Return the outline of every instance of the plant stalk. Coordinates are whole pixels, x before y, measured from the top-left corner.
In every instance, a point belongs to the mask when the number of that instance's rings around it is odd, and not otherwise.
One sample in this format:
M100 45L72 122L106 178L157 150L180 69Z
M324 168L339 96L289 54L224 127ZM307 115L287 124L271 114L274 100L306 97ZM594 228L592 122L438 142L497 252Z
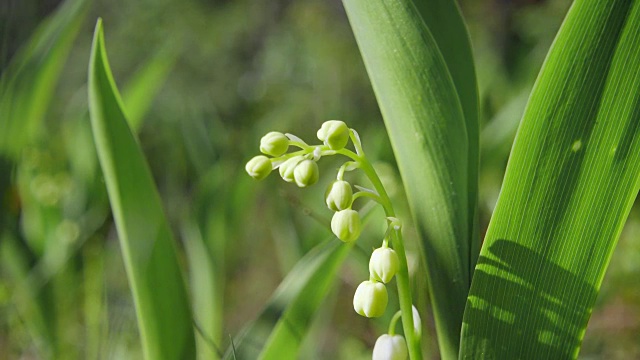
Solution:
M401 230L392 229L392 245L398 256L400 265L396 278L403 328L409 352L410 359L415 360L422 360L421 339L415 334L413 322L412 298L406 254L402 237ZM359 163L361 168L369 179L378 193L380 198L380 203L383 207L387 217L396 217L395 212L390 199L380 179L369 161L360 147L359 152L363 155L360 156L347 149L342 149L336 152L351 158ZM355 145L358 142L353 141Z

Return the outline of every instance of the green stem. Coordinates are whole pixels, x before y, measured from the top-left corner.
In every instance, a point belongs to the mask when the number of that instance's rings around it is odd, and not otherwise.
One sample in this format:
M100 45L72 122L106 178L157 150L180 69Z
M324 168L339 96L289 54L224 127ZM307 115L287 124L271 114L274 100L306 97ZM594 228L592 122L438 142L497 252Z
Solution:
M397 311L392 318L389 325L388 332L389 335L394 336L395 334L395 330L397 321L401 316L401 311Z
M361 197L368 197L372 199L381 204L382 203L381 200L379 196L370 192L364 191L360 191L353 194L352 201L352 203L356 201L355 200Z
M399 257L400 267L396 277L403 328L407 343L410 357L413 360L418 360L422 359L420 340L415 334L413 322L412 299L407 262L401 231L393 229L391 238L393 247ZM372 166L365 158L362 158L362 169L371 181L381 198L383 207L387 217L395 217L395 213L389 197L380 180Z
M396 280L403 328L411 360L422 360L421 341L420 337L415 334L413 322L412 299L409 277L406 254L400 229L393 229L391 238L393 247L398 255L400 264L399 270L396 276ZM323 153L340 154L346 156L358 163L375 188L379 195L379 202L383 207L387 217L396 217L395 212L390 199L380 179L371 164L366 157L362 148L358 141L354 141L355 137L354 133L350 131L350 137L357 149L359 155L345 148L338 150L331 150L326 146L318 146ZM312 150L316 146L309 146L306 151ZM295 146L301 147L300 144L296 143Z
M406 254L400 229L393 229L391 232L392 245L399 258L400 266L396 278L403 328L408 347L410 359L415 360L422 360L422 352L420 343L421 339L415 333L413 323L412 299ZM380 198L380 203L383 207L387 217L396 217L391 201L380 179L371 164L365 156L360 147L359 152L364 156L359 156L346 148L335 152L350 157L355 161L359 162L361 168L372 183Z

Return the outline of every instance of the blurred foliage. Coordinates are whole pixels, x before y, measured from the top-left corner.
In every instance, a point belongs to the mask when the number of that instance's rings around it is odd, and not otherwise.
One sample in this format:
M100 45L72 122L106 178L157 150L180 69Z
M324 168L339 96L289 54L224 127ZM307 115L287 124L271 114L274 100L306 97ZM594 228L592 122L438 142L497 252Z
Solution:
M406 203L383 124L354 39L340 1L162 0L93 0L68 57L39 129L15 157L0 157L0 358L139 358L141 350L134 309L87 117L86 77L93 24L98 16L104 19L111 66L127 107L135 108L140 121L138 136L150 166L174 233L181 239L183 268L189 276L192 297L212 309L197 345L208 347L211 355L225 350L234 336L260 313L285 275L303 255L327 238L330 215L321 198L332 176L322 176L323 170L333 173L339 164L326 159L320 163L321 178L314 191L302 191L272 176L256 184L243 171L244 164L256 151L260 137L269 130L287 131L313 142L319 124L328 119L343 119L359 131L369 155L379 160L378 166L396 203ZM461 6L470 30L480 86L481 121L480 226L483 235L498 195L510 147L531 88L550 45L571 1L567 0L463 0ZM634 208L616 250L585 337L581 359L640 359L640 213ZM301 349L305 359L341 358L366 359L385 321L371 322L354 314L350 302L356 285L366 273L367 252L382 235L383 227L373 220L365 228L364 235L347 258ZM20 48L61 0L8 0L0 3L0 66L3 78L9 75ZM424 316L427 353L437 357L432 321L428 312L426 289L418 289L419 307ZM193 255L208 251L205 263L213 277L193 275L203 270ZM415 247L415 232L407 225L408 248ZM407 209L402 206L399 215L407 219ZM412 271L421 266L414 257Z

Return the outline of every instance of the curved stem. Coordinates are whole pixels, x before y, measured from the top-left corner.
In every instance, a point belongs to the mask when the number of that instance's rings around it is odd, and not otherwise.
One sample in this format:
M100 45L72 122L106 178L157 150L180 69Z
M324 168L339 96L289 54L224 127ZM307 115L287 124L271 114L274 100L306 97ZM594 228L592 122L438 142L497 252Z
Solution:
M361 197L368 197L381 204L382 204L382 200L381 199L378 195L365 191L360 191L353 194L352 200L352 204L357 199Z
M401 231L402 230L394 228L391 232L392 245L398 256L400 264L396 278L403 328L411 360L417 360L422 359L422 355L420 341L420 337L415 334L413 322L412 299L407 262ZM364 157L360 157L352 153L360 160L361 168L373 184L375 189L380 196L381 202L387 217L395 217L395 213L390 199L381 181L370 162Z
M401 311L399 311L395 313L390 322L388 330L388 334L392 336L395 335L395 330L397 321L401 316Z
M278 162L282 161L283 162L293 157L301 155L305 155L309 153L311 151L304 149L306 150L300 150L295 152L289 153L287 153L281 156L273 158L270 159L272 163L274 162Z

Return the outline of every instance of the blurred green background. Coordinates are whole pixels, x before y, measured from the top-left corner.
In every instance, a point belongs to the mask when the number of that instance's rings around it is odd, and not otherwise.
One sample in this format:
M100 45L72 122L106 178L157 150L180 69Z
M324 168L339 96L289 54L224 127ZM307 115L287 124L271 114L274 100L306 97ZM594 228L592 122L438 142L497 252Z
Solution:
M82 1L38 0L0 0L0 66L4 85L20 73L15 82L29 90L31 69L46 64L47 58L35 56L26 64L24 50L34 36L40 38L41 53L60 52L61 66L42 78L55 84L50 101L37 104L43 111L30 126L7 122L0 105L0 139L16 144L0 154L0 359L24 358L103 359L140 358L141 352L134 308L92 138L87 109L86 86L90 45L96 17L103 17L110 61L127 110L153 173L173 229L181 245L181 258L193 297L206 288L217 294L204 305L219 322L207 342L214 352L228 348L231 338L259 314L281 280L306 252L332 235L328 228L331 212L324 207L323 194L340 163L333 159L321 160L321 181L312 188L301 190L273 176L256 183L244 173L244 163L258 152L259 138L270 130L290 132L312 143L322 121L339 118L358 130L404 219L409 218L397 169L369 81L340 1L298 0L251 1L247 0L94 0L78 11L79 31L67 52L52 46L40 26L47 17L71 14ZM496 201L513 138L533 83L571 1L565 0L463 0L461 6L471 35L480 88L481 126L480 220L483 234ZM634 207L613 257L586 334L581 359L640 359L640 210ZM367 274L368 253L383 235L382 212L376 211L342 270L302 346L302 359L369 358L376 337L386 329L386 320L370 321L355 314L350 303L356 286ZM410 258L431 359L439 357L422 274L415 253ZM415 232L407 225L408 248L415 248ZM2 88L3 101L11 103L18 96ZM206 262L196 259L201 250L211 256Z

